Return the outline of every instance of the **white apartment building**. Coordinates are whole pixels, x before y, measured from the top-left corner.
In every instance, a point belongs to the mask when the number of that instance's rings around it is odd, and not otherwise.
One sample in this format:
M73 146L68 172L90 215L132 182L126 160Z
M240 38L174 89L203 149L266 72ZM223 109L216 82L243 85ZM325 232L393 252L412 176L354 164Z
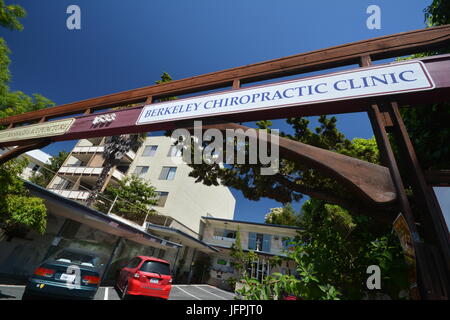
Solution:
M285 257L288 251L293 249L290 243L301 229L297 227L276 225L224 219L212 217L202 217L204 224L204 228L202 241L220 251L211 254L211 266L209 276L208 283L212 285L224 288L228 287L227 280L239 277L232 265L233 260L230 255L232 245L236 243L237 234L240 233L241 244L243 251L254 251L259 258L251 264L247 270L249 275L260 280L264 277L274 272L278 272L284 274L296 274L296 264L292 261L284 261L279 265L273 266L270 262L274 256Z
M28 165L24 169L20 176L22 178L28 180L34 174L39 173L44 165L50 162L51 155L48 154L39 149L35 149L27 152L19 156L28 160ZM8 149L0 148L0 155L8 151Z
M138 175L151 183L160 195L159 202L155 209L167 219L166 226L180 228L194 236L193 231L198 237L200 230L201 216L210 216L227 219L233 219L235 206L235 199L229 189L223 186L207 186L202 183L195 183L195 179L189 176L191 169L187 164L183 162L181 152L172 143L171 138L163 136L148 137L137 153L137 157L130 166L129 173ZM184 230L180 223L192 231ZM150 222L158 222L154 219L150 218Z

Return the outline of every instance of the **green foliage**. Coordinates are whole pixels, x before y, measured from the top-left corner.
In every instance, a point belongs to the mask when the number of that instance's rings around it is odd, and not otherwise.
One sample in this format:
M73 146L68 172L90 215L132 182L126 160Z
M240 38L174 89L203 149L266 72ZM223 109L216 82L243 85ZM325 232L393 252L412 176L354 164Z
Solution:
M55 174L63 164L67 157L68 157L69 153L63 150L59 152L57 156L52 156L50 159L50 163L44 165L42 169L38 172L34 172L30 178L30 182L34 183L42 187L46 188Z
M240 229L238 225L238 229L236 233L236 237L235 242L231 245L230 256L234 259L232 265L239 274L239 278L245 278L247 275L247 268L249 264L258 259L257 255L254 251L244 252L241 241Z
M425 14L425 20L428 26L437 26L441 25L450 24L450 1L446 0L433 0L433 2L424 10Z
M102 197L95 203L95 207L99 210L105 213L109 211L113 200L117 198L111 212L130 220L135 221L142 224L143 220L147 214L151 214L155 213L149 208L153 205L156 205L158 201L157 198L158 194L155 192L155 188L141 178L134 175L131 175L118 182L120 186L116 187L109 185L104 192ZM112 201L104 200L106 198Z
M302 300L339 300L340 293L331 285L318 285L318 279L310 272L313 270L305 269L299 269L301 274L301 279L291 275L283 275L278 272L264 278L261 283L258 280L247 277L242 280L244 285L242 289L236 290L236 293L244 300L280 300L287 296L294 296Z
M161 75L161 79L154 82L157 84L162 84L167 82L171 82L173 80L171 76L166 72L163 72ZM161 102L166 101L175 100L178 98L176 97L168 97L164 98L160 98L159 101Z
M18 176L27 165L26 160L12 160L0 166L0 226L8 237L19 236L23 236L30 229L34 230L42 234L46 231L46 208L42 199L31 197ZM10 60L9 56L11 52L3 38L0 38L0 118L2 118L27 112L42 109L54 105L53 102L39 94L35 94L29 96L20 91L11 92L8 85L11 76L9 70ZM24 9L18 5L8 5L2 0L0 0L0 26L8 29L21 31L23 27L19 20L25 17L26 13Z
M302 209L301 226L305 229L301 233L298 240L301 245L296 246L293 255L295 261L313 265L320 283L334 285L347 299L360 299L365 289L366 270L369 265L379 265L382 270L382 289L394 299L398 297L398 293L407 286L406 277L407 271L401 247L398 240L391 232L391 226L374 223L374 219L360 215L350 215L348 211L336 206L327 204L322 201L311 199L306 202Z
M346 210L335 205L331 205L319 200L311 199L306 202L302 209L302 216L300 224L303 230L299 235L295 249L290 255L296 262L308 266L314 271L314 275L319 281L320 285L333 285L346 299L359 299L363 296L365 289L365 282L367 277L366 270L369 265L379 265L382 270L382 286L383 292L389 294L393 299L397 298L400 291L407 288L406 267L401 247L397 238L391 231L391 226L374 223L374 219L361 215L352 215Z
M292 244L294 250L287 252L286 258L296 262L296 276L290 275L273 274L259 282L246 276L242 279L245 285L238 293L245 299L278 299L287 295L293 295L301 299L311 300L330 299L360 299L367 296L366 280L368 276L366 272L368 265L378 265L381 270L381 292L388 295L393 299L399 298L399 293L408 288L407 271L401 247L397 238L391 231L391 226L374 223L373 219L363 215L351 215L349 211L336 205L332 205L320 200L310 199L304 203L298 223L302 229ZM282 259L278 258L270 262L272 266L279 265Z
M294 209L290 203L289 203L281 208L272 208L268 214L266 214L265 219L265 223L270 224L293 226L294 226L298 224L298 216Z
M26 16L26 12L21 6L17 5L6 5L4 1L0 0L0 26L7 28L11 30L19 30L19 31L23 30L23 27L19 20L20 18L24 18Z
M21 233L26 233L27 229L31 229L43 234L46 228L46 208L42 199L30 196L28 191L24 186L23 181L18 177L29 162L25 159L20 160L12 160L7 162L0 167L0 226L9 237L16 236Z
M380 164L380 157L378 148L377 143L375 137L369 139L357 138L351 139L351 145L347 148L342 148L339 153L362 160L376 164Z
M172 81L173 80L171 76L166 72L163 72L161 76L161 79L154 82L157 84L159 84Z
M34 111L49 107L54 106L53 102L39 94L33 94L31 97L20 91L10 92L5 92L7 87L3 82L0 85L0 89L2 94L0 94L0 117L2 118L15 115L20 114L27 112ZM2 51L1 46L2 39L0 39L0 56ZM2 74L0 69L0 78L4 78Z
M264 197L272 199L285 204L294 201L298 201L306 194L350 209L357 208L365 208L364 212L368 214L370 210L343 186L333 179L301 162L280 158L279 173L272 175L261 175L260 170L263 165L261 163L255 164L238 164L221 166L215 163L189 164L192 168L190 175L207 186L220 184L240 190L247 199L257 201ZM348 140L336 127L336 117L321 116L318 120L319 126L313 129L309 128L310 121L304 118L290 118L286 120L292 129L288 132L280 132L280 136L293 140L374 163L379 163L379 153L374 139L360 139ZM271 121L261 121L256 124L262 130L270 130ZM223 146L224 158L227 158L226 146ZM248 156L248 144L245 150Z
M406 275L406 267L403 252L399 246L397 235L391 233L370 242L366 247L367 249L364 258L364 260L379 266L381 270L382 279L382 291L392 297L398 297L401 290L407 291L409 284Z
M450 102L431 105L423 106L401 108L401 114L422 168L425 169L450 169L450 127L447 120L450 119Z

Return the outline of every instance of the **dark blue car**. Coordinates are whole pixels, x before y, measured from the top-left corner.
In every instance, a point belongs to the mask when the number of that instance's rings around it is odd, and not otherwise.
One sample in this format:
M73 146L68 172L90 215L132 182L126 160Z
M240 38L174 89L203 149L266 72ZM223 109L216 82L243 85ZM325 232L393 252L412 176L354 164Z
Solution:
M100 257L93 252L76 249L67 248L61 250L51 257L43 262L34 272L29 279L23 295L22 300L30 299L43 298L74 299L93 299L99 287L101 278L102 262Z

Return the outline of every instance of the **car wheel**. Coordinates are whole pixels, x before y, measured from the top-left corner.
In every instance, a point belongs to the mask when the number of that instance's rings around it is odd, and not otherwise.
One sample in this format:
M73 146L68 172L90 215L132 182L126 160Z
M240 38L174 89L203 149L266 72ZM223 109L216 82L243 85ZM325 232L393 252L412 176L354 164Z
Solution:
M128 296L127 294L128 288L128 282L123 289L121 298L123 299L121 300L125 300Z

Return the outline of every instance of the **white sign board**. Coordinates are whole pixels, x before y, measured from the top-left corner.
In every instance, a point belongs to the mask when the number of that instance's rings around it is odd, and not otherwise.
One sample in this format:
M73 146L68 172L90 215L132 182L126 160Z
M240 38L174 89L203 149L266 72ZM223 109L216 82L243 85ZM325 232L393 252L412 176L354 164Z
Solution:
M414 61L348 71L290 81L282 82L213 94L146 105L143 109L137 121L137 125L173 120L177 120L252 111L290 106L310 104L358 98L370 96L376 96L434 89L434 84L423 63L419 61Z

